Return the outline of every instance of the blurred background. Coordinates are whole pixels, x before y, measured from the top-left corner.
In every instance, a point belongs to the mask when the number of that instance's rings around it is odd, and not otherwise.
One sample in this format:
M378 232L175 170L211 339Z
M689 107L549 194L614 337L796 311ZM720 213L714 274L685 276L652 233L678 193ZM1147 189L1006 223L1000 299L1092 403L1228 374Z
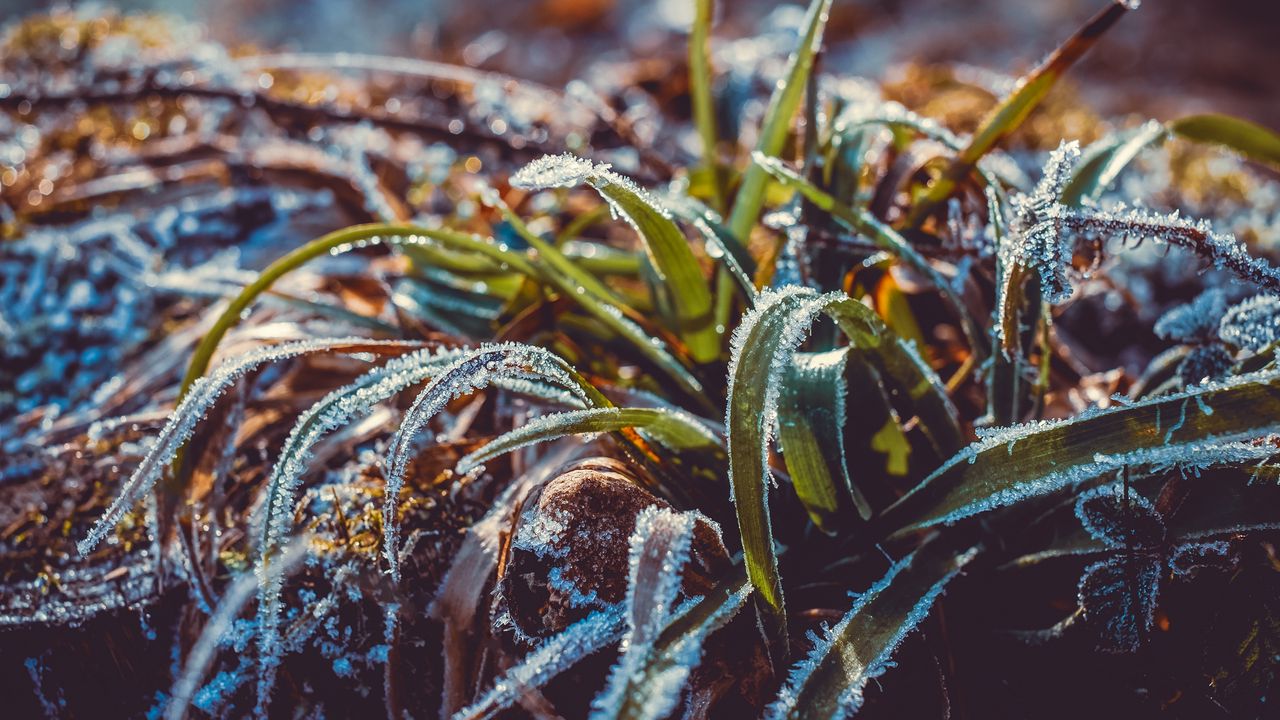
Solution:
M112 4L122 9L167 12L202 23L212 38L231 47L250 45L266 50L370 53L440 59L500 71L558 86L591 71L596 62L683 54L684 34L692 15L692 0L260 0L123 0ZM1189 112L1216 111L1241 115L1274 128L1280 126L1280 0L1147 0L1141 10L1121 22L1069 76L1087 101L1106 115L1138 113L1164 119ZM908 63L959 63L1011 74L1026 70L1104 4L1105 0L836 0L829 31L828 71L890 80ZM735 0L718 2L717 38L745 37L794 21L802 6L769 0ZM0 0L0 22L61 5L37 0Z

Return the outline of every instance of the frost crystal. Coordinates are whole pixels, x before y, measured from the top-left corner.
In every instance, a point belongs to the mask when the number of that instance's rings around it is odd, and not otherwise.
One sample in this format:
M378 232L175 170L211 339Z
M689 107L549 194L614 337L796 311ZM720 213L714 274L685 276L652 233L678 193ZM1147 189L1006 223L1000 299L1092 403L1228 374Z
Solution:
M334 339L295 342L257 349L219 366L209 375L197 381L176 409L149 452L125 484L116 499L77 547L82 555L88 554L111 530L140 497L152 488L174 456L190 436L199 422L222 394L235 382L249 372L265 364L356 343L370 344L403 345L393 341L373 341L362 338L338 338Z
M1072 239L1058 231L1057 225L1051 219L1059 207L1059 198L1070 179L1080 155L1079 143L1072 141L1063 143L1051 153L1044 167L1042 178L1029 195L1017 197L1014 203L1015 221L1011 230L1019 237L1008 246L1013 255L1007 258L1039 271L1045 298L1051 302L1060 302L1070 296L1070 286L1067 274L1073 255Z
M535 190L560 187L569 188L579 186L594 176L610 171L611 166L607 164L596 165L592 161L567 153L556 156L544 156L529 163L514 174L509 181L513 187Z
M1183 342L1191 342L1204 341L1216 338L1220 322L1227 310L1227 300L1224 292L1218 288L1211 288L1206 290L1190 303L1178 306L1165 313L1155 324L1154 331L1158 337Z
M614 716L628 701L642 710L645 718L661 718L678 702L680 685L675 685L674 692L656 692L658 687L645 687L641 675L657 638L670 619L681 584L681 573L688 560L694 527L700 517L695 513L683 513L651 506L639 512L630 541L628 586L625 600L628 628L623 640L623 654L613 669L605 689L593 700L593 719L601 720ZM633 686L644 698L627 698L626 691ZM663 683L662 689L670 689L670 683Z
M464 355L442 371L417 397L405 416L388 449L390 463L386 471L386 485L383 514L384 536L383 551L393 580L399 581L399 534L398 501L408 466L412 459L413 441L419 431L453 399L479 390L504 377L535 378L545 380L573 393L582 404L588 406L595 403L587 395L564 360L544 349L517 343L484 345Z
M1245 300L1232 307L1222 316L1218 330L1222 340L1238 348L1253 352L1261 351L1280 339L1280 296L1269 294L1263 294Z
M563 632L551 638L505 674L475 703L455 714L454 720L469 720L489 717L499 711L512 705L526 688L537 688L579 661L623 637L623 607L615 606L598 612L570 626Z

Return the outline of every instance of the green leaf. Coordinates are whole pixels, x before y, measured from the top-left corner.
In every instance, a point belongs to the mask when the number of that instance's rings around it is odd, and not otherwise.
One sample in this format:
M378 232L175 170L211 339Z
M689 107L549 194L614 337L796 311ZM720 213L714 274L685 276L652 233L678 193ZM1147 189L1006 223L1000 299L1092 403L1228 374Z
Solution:
M1047 421L995 430L950 460L886 512L885 522L901 529L897 534L948 523L1083 483L1118 469L1134 466L1169 467L1183 462L1197 466L1220 463L1220 458L1230 455L1227 443L1252 440L1280 430L1280 371L1262 371L1221 383L1201 385L1189 392L1143 400L1119 408L1093 412L1065 420Z
M850 500L858 501L858 510L864 518L870 516L870 508L856 491L848 473L843 431L846 424L847 389L845 370L849 351L848 347L821 353L797 353L782 385L778 411L779 440L788 472L797 495L817 527L827 532L833 532L851 511Z
M829 213L840 222L851 229L868 237L880 247L893 254L930 280L941 293L955 314L973 352L984 359L987 352L985 336L951 283L943 276L896 231L867 212L845 205L792 170L775 158L755 153L753 159L755 165L785 184L798 190L815 206Z
M607 407L555 413L528 421L523 425L492 440L460 460L457 466L458 473L466 473L493 458L526 446L571 435L613 432L628 428L639 430L672 450L687 450L713 448L722 445L715 434L702 422L695 417L682 411L660 408L627 408Z
M913 206L906 220L907 227L918 227L951 196L957 184L971 172L979 160L1002 140L1018 128L1031 112L1035 109L1066 71L1080 59L1116 21L1130 9L1129 4L1116 1L1092 18L1029 74L1020 79L1014 91L988 114L968 143L931 187L926 195Z
M714 324L711 291L708 282L683 233L659 201L628 179L610 171L608 167L568 155L543 157L522 168L511 180L513 186L535 189L576 186L585 183L596 189L637 232L642 240L651 263L665 292L669 293L674 316L669 321L688 347L691 357L697 362L709 362L720 357L721 337Z
M1180 136L1194 141L1218 144L1231 149L1252 160L1280 167L1280 135L1264 127L1242 119L1222 114L1204 114L1181 118L1169 124L1169 130Z
M934 603L947 585L981 550L978 546L958 553L950 543L935 539L892 567L884 577L859 597L850 610L825 638L821 637L809 656L797 665L778 699L765 713L769 720L847 718L861 706L866 685L888 669L893 654L906 636L927 617Z
M776 156L782 151L794 116L800 104L817 51L820 47L832 0L812 0L808 10L800 43L790 57L786 76L776 85L765 114L756 151L767 156ZM746 170L734 200L728 226L734 236L745 243L756 222L763 204L768 175L758 165L752 164Z
M793 286L777 291L763 291L734 334L730 364L727 415L730 478L748 575L766 609L767 628L776 651L785 648L785 610L767 503L767 484L773 479L769 467L770 445L783 379L797 349L817 317L823 313L836 322L855 348L866 349L881 367L882 374L897 385L917 409L921 430L940 448L957 447L962 442L955 411L939 381L909 345L897 338L869 308L839 292L820 295L811 289Z

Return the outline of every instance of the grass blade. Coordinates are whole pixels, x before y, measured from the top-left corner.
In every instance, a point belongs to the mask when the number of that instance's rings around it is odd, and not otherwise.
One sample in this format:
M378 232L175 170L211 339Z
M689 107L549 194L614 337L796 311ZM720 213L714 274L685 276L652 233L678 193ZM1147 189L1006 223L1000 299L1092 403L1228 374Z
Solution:
M711 90L713 74L708 44L714 13L714 0L695 0L695 16L692 24L689 42L689 53L690 91L693 116L703 146L703 162L712 179L712 197L716 211L724 211L724 189L722 184L717 152L718 142L713 94Z
M893 654L904 638L923 621L946 586L978 553L978 547L959 553L947 543L934 540L903 560L893 565L884 577L859 597L847 614L816 644L808 658L796 665L786 685L766 714L769 720L847 717L859 708L866 685L887 670Z
M767 501L767 487L770 480L769 455L783 378L797 349L820 313L832 318L855 347L871 350L887 376L903 389L916 406L922 429L946 456L946 447L958 447L962 442L955 411L937 379L911 348L898 339L870 309L839 292L820 295L811 289L793 286L777 291L762 291L753 310L744 317L733 337L726 419L729 454L729 473L748 575L764 606L768 629L775 653L785 647L785 611Z
M833 0L812 0L808 10L800 43L790 57L786 75L775 87L766 112L755 151L768 156L776 156L782 151L792 120L800 104L820 44ZM728 226L734 236L745 243L756 222L763 204L767 174L754 162L748 166L734 200Z
M1083 483L1109 472L1130 466L1171 467L1184 463L1199 467L1237 457L1229 443L1252 440L1280 430L1280 372L1271 370L1241 376L1230 381L1197 386L1193 391L1139 401L1116 409L1088 413L1066 420L1046 421L990 431L979 441L955 456L887 511L885 520L903 529L898 534L951 522Z
M550 414L533 420L492 440L458 461L457 472L465 474L495 457L530 445L571 435L614 432L629 428L640 430L668 448L679 450L716 447L721 444L715 434L693 415L677 410L657 408L594 408Z
M1239 118L1221 114L1204 114L1181 118L1169 124L1169 130L1184 138L1200 142L1218 144L1234 150L1249 159L1280 168L1280 136L1267 128Z
M984 155L1018 127L1044 98L1065 72L1089 50L1126 12L1135 7L1137 3L1117 0L1092 18L1029 74L1020 79L1012 93L989 113L965 147L930 188L928 193L911 209L906 221L907 227L918 227L949 198L959 182L969 174Z
M798 353L783 382L778 411L779 441L788 473L798 497L816 526L830 534L847 518L851 497L858 503L858 511L866 518L870 510L865 501L855 490L849 476L844 442L847 396L847 386L844 374L848 357L848 347L822 353Z
M546 156L522 168L511 179L513 186L531 189L558 187L573 187L585 183L597 190L636 231L642 240L652 265L665 291L669 293L674 314L670 321L687 346L690 354L696 362L709 362L720 357L721 334L714 325L711 290L684 234L658 200L626 178L610 171L608 167L566 154L559 156Z

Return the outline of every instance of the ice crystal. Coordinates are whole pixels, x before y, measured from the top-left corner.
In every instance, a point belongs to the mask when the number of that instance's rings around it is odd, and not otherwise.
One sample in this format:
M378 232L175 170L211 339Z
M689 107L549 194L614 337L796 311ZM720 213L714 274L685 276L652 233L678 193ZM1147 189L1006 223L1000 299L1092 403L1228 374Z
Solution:
M1125 553L1093 564L1086 568L1079 582L1079 602L1087 621L1100 628L1103 649L1119 652L1132 652L1140 646L1152 628L1163 566L1158 557L1142 554Z
M1219 380L1227 376L1234 363L1234 358L1218 343L1193 347L1178 365L1178 375L1186 385L1194 385L1209 381Z
M1160 317L1153 328L1157 337L1184 342L1197 342L1215 339L1218 334L1219 324L1227 310L1227 301L1225 293L1219 288L1211 288L1206 290L1190 303L1173 308Z
M624 609L620 604L599 611L572 625L561 633L549 639L517 665L509 670L475 703L454 715L454 720L476 720L490 717L513 704L526 688L537 688L584 658L619 640L624 632Z
M568 153L555 156L544 156L529 163L514 174L510 180L511 186L525 189L572 188L589 181L593 177L611 170L608 164L596 164L591 161Z
M1280 340L1280 296L1272 294L1261 294L1243 301L1233 306L1222 315L1218 330L1222 340L1238 348L1253 352L1258 352Z
M249 372L265 364L306 354L325 351L350 343L379 344L383 342L357 338L331 339L302 341L255 349L238 358L223 363L209 375L197 381L177 408L151 448L113 502L77 547L82 555L88 554L104 538L141 496L152 488L174 456L190 436L199 422L222 394L235 382ZM389 345L400 344L386 340Z
M1041 179L1029 194L1014 199L1015 219L1010 229L1016 237L1009 245L1007 259L1036 270L1040 276L1045 299L1051 302L1060 302L1070 296L1070 284L1067 271L1071 264L1073 255L1072 239L1059 232L1050 219L1059 207L1059 200L1072 175L1074 167L1081 155L1077 141L1064 142L1048 156Z
M1151 548L1163 541L1165 533L1164 522L1151 503L1143 496L1135 492L1126 493L1122 485L1112 484L1098 487L1080 494L1075 505L1076 515L1084 528L1096 539L1111 548Z
M627 630L623 640L623 653L611 672L606 688L592 702L594 720L602 720L615 715L628 699L644 710L646 717L659 718L665 716L679 698L679 685L674 693L653 693L658 688L650 687L643 701L626 697L626 690L638 679L658 637L672 615L680 588L682 571L688 560L694 528L700 517L695 513L682 513L650 505L639 513L629 546L629 577L625 603L627 611Z
M384 533L384 552L393 581L399 581L399 534L398 501L408 466L412 459L413 441L420 430L453 399L479 390L504 377L536 377L553 383L574 394L583 405L593 404L564 360L544 349L517 343L485 345L464 355L442 371L417 397L407 412L388 449L389 466L386 471L386 485L383 515Z

